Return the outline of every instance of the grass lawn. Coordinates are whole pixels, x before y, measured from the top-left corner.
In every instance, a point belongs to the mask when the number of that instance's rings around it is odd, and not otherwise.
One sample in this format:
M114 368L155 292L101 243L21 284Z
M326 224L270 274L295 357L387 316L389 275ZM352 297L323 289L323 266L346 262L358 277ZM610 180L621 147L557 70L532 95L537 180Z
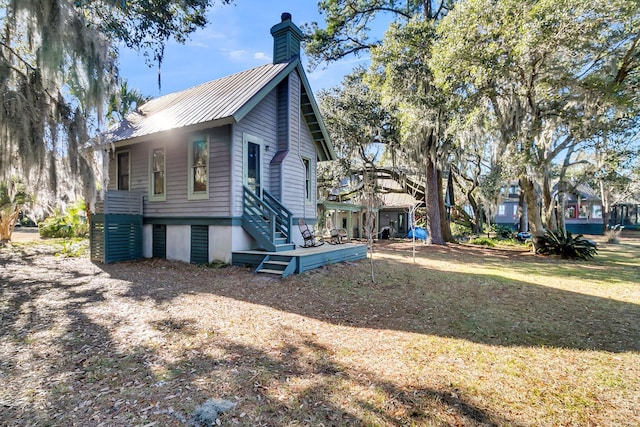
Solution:
M252 270L234 267L213 269L156 259L107 265L93 264L85 258L55 256L57 250L69 255L78 252L54 243L18 243L0 248L0 425L17 426L179 426L199 424L254 426L637 426L640 419L640 238L623 238L620 244L600 244L599 254L590 262L538 257L512 248L488 248L459 245L418 247L414 264L409 243L392 241L376 246L373 284L369 260L334 265L281 280L252 275ZM202 405L210 399L223 400L233 407L209 419L202 415Z

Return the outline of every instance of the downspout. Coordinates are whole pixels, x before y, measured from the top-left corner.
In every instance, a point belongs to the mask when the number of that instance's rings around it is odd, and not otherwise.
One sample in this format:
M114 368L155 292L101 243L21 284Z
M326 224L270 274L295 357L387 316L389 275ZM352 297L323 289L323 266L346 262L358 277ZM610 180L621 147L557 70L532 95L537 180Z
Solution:
M280 200L284 205L284 192L285 178L284 180L285 173L286 157L279 165L279 196ZM290 133L290 114L287 108L286 116L287 120L286 139L286 145L285 149L288 151L290 147L291 142ZM287 87L287 105L289 105L290 99L290 77L288 75L286 89ZM278 145L278 149L276 152L280 151L280 147Z
M298 89L297 105L298 103L298 121L297 138L298 158L301 163L303 171L306 174L305 166L301 156L301 143L300 139L301 133L301 108L300 104L301 100L301 92L300 87ZM303 218L306 218L306 197L304 197L303 204ZM306 175L303 181L304 185L306 185ZM303 190L303 195L306 190L306 186ZM308 167L311 168L311 163Z

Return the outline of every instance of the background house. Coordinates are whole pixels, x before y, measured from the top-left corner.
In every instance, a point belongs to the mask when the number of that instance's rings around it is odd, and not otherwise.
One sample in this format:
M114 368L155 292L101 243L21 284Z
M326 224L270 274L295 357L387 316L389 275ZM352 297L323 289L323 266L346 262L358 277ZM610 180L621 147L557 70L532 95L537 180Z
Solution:
M564 216L566 230L578 234L603 234L603 220L601 199L588 184L579 183L571 186L566 191L560 192L558 186L554 186L554 194L556 206L554 213L557 217ZM495 216L495 224L517 230L522 222L520 216L525 215L524 225L526 223L527 206L521 195L521 190L517 181L512 181L501 188L497 212Z
M636 201L625 201L623 202L618 202L611 207L609 222L609 226L614 227L612 226L620 225L625 227L625 229L640 230L640 202Z
M109 152L109 181L104 202L93 217L92 254L106 261L155 256L188 262L204 263L216 260L231 262L234 251L258 249L274 252L290 251L303 242L296 221L316 222L316 162L334 159L335 155L300 60L301 31L291 20L291 15L284 13L281 22L271 28L274 44L273 62L149 101L104 136Z
M525 219L526 229L521 230L521 216L526 214L527 206L521 196L521 192L518 181L511 181L500 188L500 193L498 201L497 210L495 215L494 222L498 226L510 228L516 231L528 231L528 226Z
M405 237L411 226L411 210L417 206L423 206L424 192L422 185L402 171L390 168L378 168L375 172L375 193L369 202L364 192L363 175L354 175L342 180L340 187L332 188L325 199L318 202L319 217L324 217L323 226L329 224L334 227L346 229L350 238L366 238L367 211L370 207L373 218L373 224L374 238L387 237Z
M588 184L580 183L575 185L572 189L564 193L565 197L563 202L558 204L564 208L564 215L566 230L578 234L603 234L604 229L603 224L603 217L602 202L600 198L592 188ZM555 214L560 215L560 209L557 209Z

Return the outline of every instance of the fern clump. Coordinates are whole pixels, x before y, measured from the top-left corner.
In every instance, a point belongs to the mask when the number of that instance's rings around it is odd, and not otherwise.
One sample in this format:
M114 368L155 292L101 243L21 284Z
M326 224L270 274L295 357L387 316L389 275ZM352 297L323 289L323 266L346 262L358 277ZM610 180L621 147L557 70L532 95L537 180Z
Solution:
M495 247L495 240L490 238L482 237L478 237L473 239L468 243L475 245L479 245L491 247Z
M548 230L540 240L540 245L536 252L545 255L556 255L560 256L564 259L580 259L587 260L593 258L597 253L597 247L596 243L588 239L584 238L582 234L574 237L571 232L560 229L556 230Z
M84 202L80 201L71 206L70 205L64 213L58 210L52 215L39 224L39 232L41 237L56 238L87 237L89 232L89 226L85 212L85 206Z

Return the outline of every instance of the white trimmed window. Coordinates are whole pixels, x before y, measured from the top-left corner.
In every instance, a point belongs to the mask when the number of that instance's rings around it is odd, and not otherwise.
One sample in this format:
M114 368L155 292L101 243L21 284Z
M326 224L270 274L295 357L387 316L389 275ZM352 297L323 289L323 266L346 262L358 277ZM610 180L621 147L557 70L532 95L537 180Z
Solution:
M188 161L189 167L189 180L188 199L207 199L209 190L209 142L207 137L202 135L191 139L189 145Z
M127 150L116 153L116 162L117 190L129 191L130 187L130 151Z
M602 219L602 205L597 205L597 204L592 206L592 218L595 219Z
M311 160L308 158L302 158L304 166L305 171L305 199L308 203L312 201L312 191L311 168Z
M500 204L498 207L498 215L503 216L505 215L505 206L504 204Z
M166 201L166 152L165 147L155 147L151 149L149 158L150 164L150 175L149 180L150 184L149 191L150 189L149 200L152 201Z

